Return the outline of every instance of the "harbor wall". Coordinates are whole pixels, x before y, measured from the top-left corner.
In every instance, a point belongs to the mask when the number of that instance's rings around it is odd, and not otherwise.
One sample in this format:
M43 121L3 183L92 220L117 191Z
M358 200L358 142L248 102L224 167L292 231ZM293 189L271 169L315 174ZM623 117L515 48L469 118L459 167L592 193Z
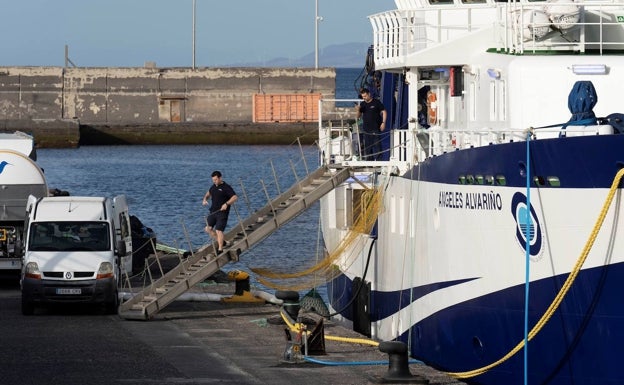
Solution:
M289 68L102 68L25 67L0 67L0 131L18 130L33 132L40 145L60 141L48 136L55 133L66 138L73 128L77 136L66 140L68 145L94 142L98 138L118 139L122 143L143 143L152 129L159 139L159 144L185 142L178 134L192 131L203 135L189 135L189 143L202 143L220 138L234 143L248 132L257 138L264 133L262 143L270 143L271 132L284 140L283 136L291 129L293 133L316 126L301 121L253 123L254 94L320 94L322 98L335 98L335 68ZM210 135L215 132L225 133L221 135ZM247 137L241 144L249 142Z

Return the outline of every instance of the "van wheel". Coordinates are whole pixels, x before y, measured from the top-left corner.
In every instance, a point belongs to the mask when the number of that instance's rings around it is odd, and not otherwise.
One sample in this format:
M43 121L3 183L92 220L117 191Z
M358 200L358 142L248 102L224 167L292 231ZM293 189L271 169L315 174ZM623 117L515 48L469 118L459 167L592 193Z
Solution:
M34 313L35 307L33 303L23 296L22 297L21 306L21 310L23 315L33 315Z
M118 312L119 301L118 300L118 292L119 291L115 290L114 295L114 299L110 301L105 303L105 307L104 309L106 314L117 314Z

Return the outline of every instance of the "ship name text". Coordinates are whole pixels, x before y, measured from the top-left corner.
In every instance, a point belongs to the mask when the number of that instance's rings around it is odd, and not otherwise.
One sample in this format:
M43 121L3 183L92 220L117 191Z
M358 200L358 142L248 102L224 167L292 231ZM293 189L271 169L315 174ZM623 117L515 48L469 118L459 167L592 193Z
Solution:
M500 211L503 207L501 195L492 191L486 192L470 192L448 191L440 191L439 196L439 207L474 210L496 210Z

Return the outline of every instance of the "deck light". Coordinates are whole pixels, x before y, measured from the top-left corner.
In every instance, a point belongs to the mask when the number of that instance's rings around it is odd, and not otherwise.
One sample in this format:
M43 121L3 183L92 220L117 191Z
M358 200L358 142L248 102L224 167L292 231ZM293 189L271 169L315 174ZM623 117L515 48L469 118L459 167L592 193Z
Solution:
M500 79L501 75L501 71L498 69L493 68L489 68L487 71L489 77L493 79Z
M607 74L608 68L605 64L576 64L571 66L573 73L579 75L603 75Z

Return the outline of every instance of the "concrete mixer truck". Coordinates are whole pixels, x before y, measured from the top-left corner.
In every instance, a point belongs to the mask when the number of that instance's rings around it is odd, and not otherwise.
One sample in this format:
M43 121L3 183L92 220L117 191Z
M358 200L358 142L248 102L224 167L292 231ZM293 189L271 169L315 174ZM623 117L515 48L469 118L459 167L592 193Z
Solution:
M0 133L0 271L14 270L20 272L22 265L23 244L26 213L26 206L29 196L42 197L49 196L48 188L43 171L35 162L36 154L33 136L20 132Z

